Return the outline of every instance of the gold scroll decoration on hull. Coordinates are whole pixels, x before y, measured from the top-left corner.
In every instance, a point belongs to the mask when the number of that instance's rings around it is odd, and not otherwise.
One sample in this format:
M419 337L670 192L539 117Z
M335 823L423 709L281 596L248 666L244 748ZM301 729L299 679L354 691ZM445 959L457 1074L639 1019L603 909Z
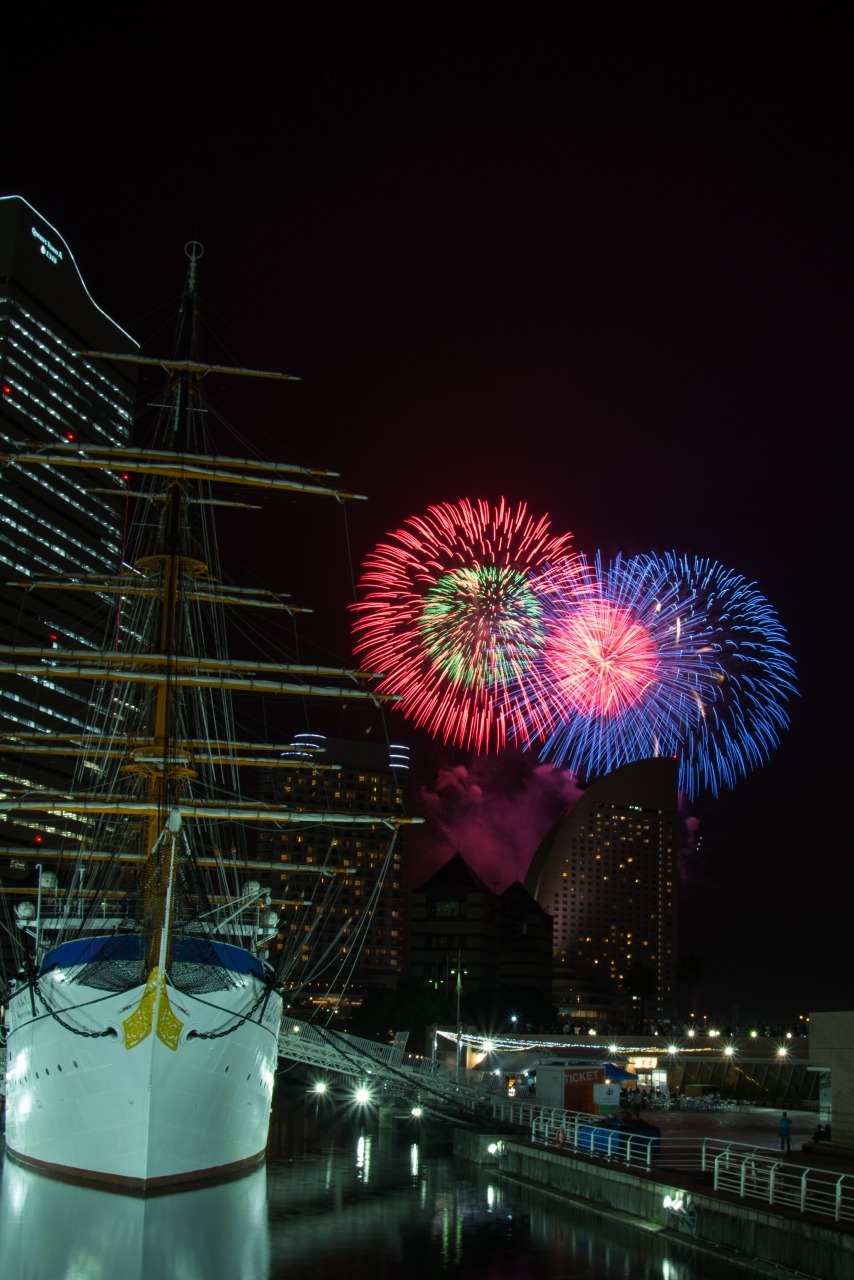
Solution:
M125 1048L129 1050L137 1046L150 1034L154 1021L155 1004L158 1004L157 1013L156 1034L163 1044L173 1051L177 1050L180 1033L184 1025L171 1009L166 988L165 975L161 975L158 966L154 966L151 971L145 988L137 1008L128 1018L123 1021Z

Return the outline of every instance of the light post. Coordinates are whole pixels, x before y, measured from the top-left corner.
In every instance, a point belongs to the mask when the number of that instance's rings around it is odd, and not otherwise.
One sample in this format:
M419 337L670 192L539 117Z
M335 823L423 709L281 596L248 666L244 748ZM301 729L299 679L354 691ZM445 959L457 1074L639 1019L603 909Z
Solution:
M37 904L35 938L35 946L36 964L38 967L39 961L39 950L41 926L42 892L42 878L43 868L41 862L35 866L38 874Z
M461 1020L461 1002L462 976L465 971L461 965L461 957L458 952L457 968L450 971L456 976L456 1015L457 1029L456 1052L456 1081L459 1085L461 1078L461 1035L462 1031Z

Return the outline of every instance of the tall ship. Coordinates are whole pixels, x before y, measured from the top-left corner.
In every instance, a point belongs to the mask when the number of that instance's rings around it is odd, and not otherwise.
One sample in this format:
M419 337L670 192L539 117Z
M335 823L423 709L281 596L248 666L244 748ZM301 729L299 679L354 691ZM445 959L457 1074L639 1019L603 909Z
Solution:
M6 1144L10 1157L54 1175L140 1193L236 1176L257 1166L265 1156L288 971L286 914L306 907L289 901L277 869L258 857L256 834L300 823L314 828L377 824L377 814L291 808L256 785L264 770L324 768L319 760L295 759L272 735L250 736L243 725L265 721L243 713L254 698L377 702L360 671L258 657L260 628L234 619L291 616L298 608L274 589L225 585L214 525L275 493L348 500L334 473L219 453L211 441L203 392L206 380L237 374L287 379L285 375L204 363L198 347L197 284L201 246L192 243L173 351L166 359L93 351L78 353L93 368L101 359L163 369L166 385L143 445L34 440L5 447L2 464L14 476L81 474L88 486L127 513L121 561L114 572L32 575L19 585L28 592L69 593L111 609L101 645L4 645L0 657L4 679L72 694L87 707L85 723L50 732L4 721L3 758L70 763L62 786L32 767L2 784L0 820L25 834L6 861L19 869L19 882L4 878L5 953L12 956L2 997L5 1010ZM332 838L322 866L295 868L317 873L318 895L329 892L338 875ZM254 638L248 656L233 657L235 637ZM382 819L393 842L403 816Z

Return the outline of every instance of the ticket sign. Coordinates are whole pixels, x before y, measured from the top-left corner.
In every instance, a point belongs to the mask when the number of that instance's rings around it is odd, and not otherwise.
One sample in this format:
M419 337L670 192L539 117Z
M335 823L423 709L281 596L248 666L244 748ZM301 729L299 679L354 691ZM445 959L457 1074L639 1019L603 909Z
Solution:
M544 1107L553 1107L590 1114L593 1108L593 1089L606 1083L607 1065L594 1063L569 1063L556 1061L548 1063L540 1063L537 1067L537 1103Z

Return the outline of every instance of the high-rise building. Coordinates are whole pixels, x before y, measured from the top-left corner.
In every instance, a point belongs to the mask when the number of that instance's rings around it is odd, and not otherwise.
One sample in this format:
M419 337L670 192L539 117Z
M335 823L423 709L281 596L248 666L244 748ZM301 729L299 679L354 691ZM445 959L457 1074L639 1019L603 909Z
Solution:
M498 987L534 990L546 1000L550 998L552 969L552 919L517 880L499 894L490 889L458 852L411 894L408 975L452 996L458 971L465 970L465 992L480 994Z
M677 908L676 866L678 829L677 762L665 757L631 763L596 781L556 822L538 847L525 880L525 887L554 919L555 1003L568 1020L613 1006L617 1019L638 1021L641 1015L658 1020L670 1019L673 1009Z
M403 814L403 784L410 760L407 747L345 740L304 733L297 735L282 760L282 768L263 773L260 797L302 812L376 814L376 824L347 826L318 821L317 825L284 826L259 832L258 859L268 862L289 907L286 930L279 939L283 981L306 1003L332 1005L343 1012L369 989L395 986L402 972L404 949L403 894L403 832L395 832L382 819Z
M122 447L130 436L135 382L133 367L81 354L96 351L132 355L138 346L93 300L63 237L23 197L0 196L0 629L0 793L9 786L62 786L71 766L61 740L84 729L90 710L85 685L61 684L51 678L49 652L53 648L75 649L102 643L111 600L81 589L88 577L119 572L122 564L123 480L109 473L47 465L20 465L21 450L43 457L47 449L72 445ZM7 853L18 843L31 845L36 833L48 844L58 843L67 832L55 825L49 830L35 818L5 825L0 835ZM24 672L8 653L11 646L31 650ZM55 589L43 590L51 579Z

